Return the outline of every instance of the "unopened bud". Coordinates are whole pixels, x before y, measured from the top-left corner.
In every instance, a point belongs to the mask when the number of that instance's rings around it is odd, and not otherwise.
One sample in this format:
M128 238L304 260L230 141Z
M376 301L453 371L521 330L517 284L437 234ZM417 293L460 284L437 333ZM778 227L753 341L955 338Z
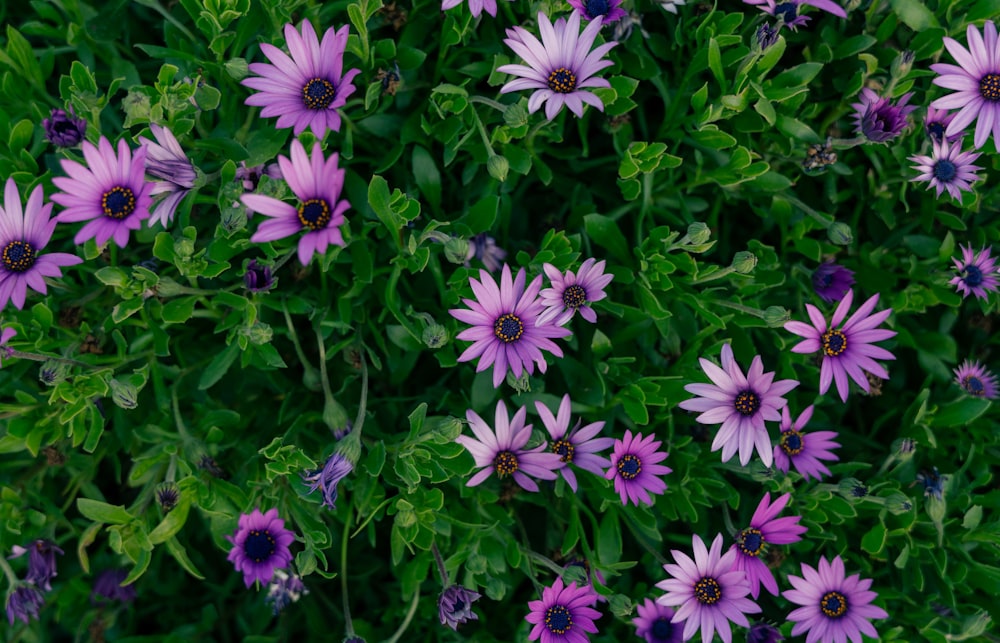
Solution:
M184 237L175 241L174 247L174 251L178 258L190 258L194 253L195 249L195 245L193 240Z
M689 245L700 245L705 243L710 239L711 231L709 227L703 222L694 222L688 226L686 234L684 238Z
M165 513L170 512L178 503L180 499L180 491L177 485L173 482L164 482L157 486L155 493L157 502L161 507Z
M463 425L462 421L458 418L450 416L438 417L430 429L435 436L435 441L439 443L449 443L454 441L462 432Z
M790 320L791 316L789 309L779 306L769 306L764 312L764 316L763 318L768 327L774 328L783 327L786 322Z
M860 481L853 478L845 478L839 483L838 488L839 493L846 498L856 501L868 496L868 488Z
M612 614L621 619L625 619L632 616L634 608L632 601L626 596L622 594L614 594L608 599L608 604ZM654 630L648 630L655 637L656 635Z
M422 340L424 344L433 349L439 348L445 345L449 339L448 331L444 326L435 323L430 325L425 328L422 334Z
M509 170L509 163L507 159L501 155L495 155L490 156L487 162L487 168L490 176L497 180L502 182L506 180Z
M504 122L508 126L512 128L520 127L528 123L529 115L527 110L518 103L507 106L503 113Z
M892 494L885 498L885 506L887 510L895 515L899 515L910 511L913 509L913 505L909 497L900 492L893 492Z
M455 264L464 264L469 258L469 252L470 246L469 241L463 238L453 237L445 243L444 253L448 261Z
M515 377L512 372L508 372L506 376L506 382L518 393L526 393L531 391L530 383L528 374L526 370L522 370L521 376Z
M42 364L39 373L39 380L47 386L55 386L66 380L69 370L69 366L61 361L55 360L48 360Z
M914 52L909 50L904 50L897 55L891 64L890 72L892 77L898 80L903 79L911 70L914 59Z
M911 438L901 438L896 440L892 444L892 451L898 460L905 461L912 459L916 449L916 442Z
M311 367L305 369L303 376L303 384L309 391L317 392L321 390L322 386L320 375L316 369Z
M159 296L166 298L171 298L183 294L185 287L169 277L160 277L156 285L156 291Z
M850 227L846 224L839 222L835 222L827 228L828 237L831 242L837 245L846 246L853 243L853 233Z
M138 391L136 387L129 383L125 383L112 379L110 384L112 399L117 406L127 410L131 410L137 408L137 401Z
M248 64L245 58L236 57L227 61L224 65L226 72L235 80L241 80L248 75Z
M738 274L748 274L752 272L756 266L758 261L755 255L748 251L741 251L736 253L732 262L731 266Z
M249 327L245 327L240 330L241 334L247 337L250 342L255 345L269 344L273 336L273 330L269 324L258 322Z

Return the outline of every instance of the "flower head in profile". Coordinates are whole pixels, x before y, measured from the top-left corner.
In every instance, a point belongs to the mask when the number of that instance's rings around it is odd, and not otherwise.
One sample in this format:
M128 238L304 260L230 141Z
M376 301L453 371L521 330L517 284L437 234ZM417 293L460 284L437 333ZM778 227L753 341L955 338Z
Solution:
M155 138L155 142L140 136L139 141L146 150L146 172L157 179L151 192L152 195L164 195L153 208L150 225L158 223L166 228L171 224L178 205L194 186L197 179L197 171L186 155L171 130L152 122L149 126Z
M289 546L295 539L294 533L284 527L284 520L279 517L277 509L273 508L263 514L256 508L250 513L240 515L237 528L232 536L225 536L233 545L227 559L234 563L235 570L243 572L245 585L248 589L255 581L270 583L276 569L287 567L292 559Z
M933 79L932 83L956 92L933 101L930 107L947 110L959 109L945 130L945 136L951 136L964 131L972 122L977 121L972 145L976 149L983 147L992 132L996 149L1000 153L1000 76L1000 41L994 21L986 21L982 35L974 24L969 24L967 28L968 50L950 37L943 38L945 46L958 64L938 63L929 67L940 76Z
M507 256L507 251L498 246L494 238L485 233L481 233L467 239L468 247L464 265L469 268L469 262L474 258L479 259L490 273L495 272L500 269Z
M830 563L822 556L817 569L801 563L802 577L789 575L788 580L795 589L783 591L782 596L791 602L801 606L790 613L787 619L795 623L791 633L794 637L807 632L806 643L839 643L849 639L855 643L860 643L862 634L878 639L878 634L869 620L875 618L888 618L886 611L871 603L878 595L869 589L873 582L869 579L861 579L858 574L846 576L843 560L838 555Z
M601 24L605 25L617 22L627 15L627 12L621 8L621 0L568 0L569 4L578 12L579 12L584 20L591 21L600 20Z
M717 630L724 643L731 643L732 637L730 621L744 627L750 627L746 614L760 612L761 608L745 596L751 591L744 572L734 568L736 553L731 549L722 555L723 538L720 533L715 538L709 551L699 535L692 536L694 559L681 551L671 550L676 564L664 564L664 570L671 577L655 585L668 593L657 599L657 603L677 608L671 622L684 624L683 636L686 641L701 629L702 643L711 643Z
M340 198L344 182L345 170L338 167L339 156L336 152L326 159L318 142L314 144L311 157L307 156L304 147L297 139L291 143L291 159L280 155L278 160L284 179L300 201L297 207L269 196L258 194L245 194L240 197L242 202L256 212L269 217L251 238L254 243L273 241L304 231L298 243L298 257L302 265L308 265L314 253L325 253L329 245L345 246L341 228L345 223L344 212L350 207L350 203Z
M648 598L641 604L637 605L637 616L631 620L636 627L636 636L645 639L645 643L684 643L683 626L672 622L675 612L672 608L662 605Z
M46 539L36 539L25 548L15 545L12 549L13 555L9 558L17 558L27 553L29 557L28 570L26 577L26 581L33 584L45 591L51 591L51 579L57 575L56 565L57 561L56 556L65 554L54 542Z
M609 468L605 474L605 478L614 480L615 491L619 493L623 505L627 505L629 501L638 506L640 502L651 506L654 502L650 494L663 494L667 486L660 476L671 473L672 469L664 465L658 464L668 457L668 453L658 450L662 443L651 434L644 438L640 432L634 435L627 429L623 440L615 440L614 448Z
M849 290L836 309L828 326L825 318L819 310L810 304L805 304L812 324L789 320L784 326L786 330L805 339L794 346L792 352L806 354L818 351L822 352L819 393L824 394L835 381L840 398L846 402L849 392L849 377L855 381L865 392L869 392L871 387L865 372L869 372L883 379L888 379L888 372L874 359L891 360L896 359L889 351L873 345L874 342L886 340L896 335L896 331L878 328L891 314L891 308L872 315L879 298L877 294L868 299L851 317L844 321L853 303L853 290Z
M541 639L541 643L584 643L590 639L585 633L598 633L594 620L600 617L600 612L590 607L597 599L590 587L578 587L574 581L565 587L561 578L557 578L553 585L543 589L542 599L528 602L530 612L524 619L534 625L529 635L529 641Z
M9 623L12 627L16 618L28 625L31 618L37 619L41 608L44 604L44 598L42 592L32 585L21 585L7 595L6 612Z
M579 420L574 428L570 431L571 411L570 395L564 395L560 404L557 416L553 416L550 410L538 400L534 403L551 440L550 449L553 453L558 454L565 465L560 472L573 491L577 491L577 481L574 473L569 465L573 465L594 474L603 476L605 468L609 466L610 461L598 453L614 445L614 439L596 437L604 427L604 421L589 424L581 428Z
M248 262L244 275L244 287L250 292L255 293L268 291L275 285L275 281L272 269L270 265L259 263L256 259L252 259Z
M806 5L817 8L842 18L847 18L846 11L838 4L832 0L787 0L779 2L775 0L742 0L747 4L756 6L762 11L779 19L781 24L789 27L794 31L797 27L806 25L811 18L800 13L801 6Z
M813 272L812 279L813 288L823 301L831 303L840 301L855 282L852 271L828 260L822 264Z
M962 259L952 258L958 274L948 282L966 297L973 295L981 299L987 299L988 293L996 291L998 287L997 268L997 260L991 256L991 248L987 247L982 248L978 253L974 252L970 243L968 247L959 246L962 251Z
M339 452L334 452L327 460L321 469L303 475L303 480L309 484L309 494L319 489L323 497L322 506L332 510L336 510L336 501L338 497L338 483L352 473L354 468L349 459Z
M538 13L538 24L541 35L541 41L520 26L507 29L507 37L504 41L526 64L511 64L500 66L497 71L517 76L502 87L500 93L506 93L528 89L534 90L528 102L529 113L533 113L546 103L546 118L553 120L565 104L577 117L582 117L584 102L603 112L603 102L586 88L610 87L609 81L593 75L614 63L603 58L618 42L609 42L590 50L603 24L595 19L580 33L580 13L572 12L568 19L560 18L553 24L544 13Z
M606 261L587 258L575 275L570 269L564 274L550 264L544 264L543 269L550 281L551 287L541 290L540 297L547 309L539 316L537 324L553 323L562 327L578 312L587 322L596 323L597 316L590 304L603 299L607 296L603 289L613 280L613 275L604 272Z
M251 63L248 70L257 76L245 79L240 83L258 91L246 99L245 104L262 107L261 117L278 117L276 128L292 128L296 137L308 127L321 140L327 130L340 131L341 119L337 109L345 105L347 98L356 90L351 80L361 71L355 68L343 73L344 57L349 29L347 24L335 31L332 27L328 28L320 41L311 23L307 20L302 23L301 34L291 23L284 26L285 41L291 56L270 44L260 44L261 50L271 63Z
M983 168L974 164L981 153L963 152L961 148L961 140L954 142L946 139L939 142L935 140L932 144L932 156L915 155L908 158L916 164L913 169L920 173L910 180L917 182L928 182L928 189L934 188L939 198L945 189L957 200L961 200L961 191L972 192L971 183L981 179L975 172Z
M945 133L948 127L955 116L955 112L950 112L946 110L939 110L932 107L928 107L924 122L924 130L930 141L939 143L947 139L950 143L961 139L964 133L960 132L946 137Z
M755 600L759 594L761 585L773 595L778 595L778 586L773 574L762 556L770 545L785 545L800 541L807 528L799 524L800 516L777 517L787 504L791 496L787 492L770 503L770 493L766 493L750 519L749 526L737 532L731 550L737 553L734 569L745 571L751 594Z
M439 609L439 617L441 624L449 627L456 632L459 624L463 624L471 620L478 620L478 615L471 610L471 604L481 597L479 593L458 585L451 585L444 590L439 597L438 605Z
M42 124L45 131L45 139L58 147L72 147L77 145L84 139L87 123L86 119L76 117L74 110L71 108L69 113L61 109L52 109L49 118L43 119Z
M268 593L264 601L271 605L273 614L277 615L289 605L298 601L301 597L309 592L299 576L287 572L282 569L276 569L268 588Z
M65 208L55 219L60 222L87 222L75 236L74 242L80 245L92 237L100 247L112 238L119 247L127 246L131 230L138 230L144 220L149 218L153 184L145 181L146 148L141 148L133 154L124 138L118 141L117 154L107 138L102 136L97 147L88 141L83 141L82 148L87 167L67 158L61 161L62 168L70 176L53 178L53 184L62 191L51 196L52 200Z
M997 395L997 377L978 361L966 359L955 371L955 383L971 396L987 399L995 399Z
M908 115L917 108L907 104L913 92L905 93L896 104L892 104L889 97L881 97L874 91L865 87L860 94L860 102L851 105L855 110L854 118L857 132L872 142L879 143L890 141L898 137L908 125Z
M128 577L128 570L117 568L103 570L98 576L94 583L91 594L91 603L98 604L104 601L117 601L123 603L130 603L135 600L137 594L134 584L122 585L123 581Z
M28 288L43 294L48 293L44 277L62 277L61 267L82 264L82 258L66 253L42 253L56 228L56 221L50 217L52 204L43 204L43 189L41 185L35 187L23 209L20 196L14 178L8 178L5 188L4 205L0 210L0 311L11 301L18 309L23 309Z
M807 480L812 477L819 481L823 476L832 473L821 461L836 461L840 459L832 451L841 445L833 441L839 435L832 431L815 431L807 433L803 431L811 419L814 411L814 405L807 406L793 424L787 407L782 409L781 434L778 444L774 449L774 462L776 467L786 474L792 465Z
M474 18L478 18L484 10L492 17L496 17L497 13L497 4L496 0L469 0L469 6L471 13ZM442 0L441 9L443 11L449 10L463 3L466 0Z

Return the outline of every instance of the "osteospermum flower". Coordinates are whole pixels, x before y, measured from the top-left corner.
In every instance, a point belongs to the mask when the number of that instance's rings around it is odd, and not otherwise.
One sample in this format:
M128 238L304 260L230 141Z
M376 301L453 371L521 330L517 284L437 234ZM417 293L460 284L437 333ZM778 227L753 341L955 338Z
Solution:
M676 612L671 608L661 605L648 598L641 604L637 605L637 616L631 620L636 627L636 635L645 639L646 643L684 643L683 626L670 622Z
M855 283L853 271L832 262L823 262L813 273L811 278L814 290L825 302L831 303L840 301L847 292Z
M268 593L264 601L271 605L273 614L277 615L289 605L297 601L304 595L309 594L309 590L305 586L300 577L294 574L290 574L281 569L276 569L268 588Z
M737 532L734 538L736 542L729 549L737 554L733 569L745 571L751 594L755 600L759 594L761 585L773 595L778 595L778 586L773 574L765 561L761 559L770 545L785 545L800 541L807 528L799 524L800 516L777 517L787 504L791 497L787 492L771 503L769 491L764 496L751 518L749 526Z
M117 601L123 603L130 603L135 600L137 593L133 582L124 586L120 585L128 576L128 570L115 568L102 571L97 577L93 586L90 599L92 604L99 604L104 601Z
M654 504L650 494L662 494L667 488L666 483L659 477L671 473L672 469L664 465L656 464L667 458L669 454L658 450L662 443L651 434L644 438L640 432L633 436L630 430L626 430L624 439L615 441L613 454L611 458L610 467L605 474L605 478L614 480L615 491L619 493L623 505L627 505L629 501L638 506L640 501L648 505Z
M722 423L712 445L711 451L722 449L722 461L726 463L738 450L741 465L746 466L756 448L765 466L772 466L772 448L765 421L780 421L779 410L787 404L783 395L799 385L797 380L774 380L774 372L764 372L761 356L755 356L746 375L735 361L731 345L726 343L721 350L721 368L703 357L699 359L702 369L714 384L687 384L684 390L699 396L679 403L680 408L701 413L696 419L699 423L710 424Z
M554 323L560 326L566 325L577 311L589 323L596 323L597 316L590 304L606 297L604 289L613 279L613 275L604 273L606 261L587 258L574 276L573 271L566 271L565 275L551 264L544 264L543 269L550 281L552 287L540 290L540 297L546 309L539 317L537 323L542 324Z
M972 145L977 149L984 145L992 132L996 149L1000 153L1000 76L1000 42L995 24L991 21L986 21L982 35L972 23L967 28L968 50L950 37L943 38L945 46L958 64L937 63L930 66L933 71L940 75L931 81L939 86L956 91L950 95L934 100L930 106L939 109L959 109L945 131L945 136L952 136L965 130L972 122L977 121Z
M603 475L605 468L609 466L610 461L597 453L614 445L614 439L594 437L604 428L605 423L601 421L580 427L580 422L570 431L571 409L570 395L564 395L558 410L558 415L554 417L549 409L539 401L535 401L536 408L551 438L550 449L553 453L558 454L566 466L560 469L561 474L574 492L578 489L575 475L569 465L571 464L597 475Z
M917 106L906 106L913 92L905 93L894 106L888 97L881 97L874 91L865 87L860 94L860 102L851 105L855 110L854 118L857 132L872 142L880 143L889 141L898 137L908 125L908 116Z
M469 7L473 17L478 18L484 9L491 17L496 17L497 11L497 5L496 0L469 0ZM441 6L441 10L444 11L451 9L463 3L465 0L442 0Z
M457 631L458 625L463 624L471 620L478 620L478 616L471 608L472 603L479 599L481 595L460 585L451 585L444 590L439 597L438 605L439 609L439 619L442 625L450 627L453 631Z
M966 359L958 368L954 370L956 383L971 396L989 399L995 399L997 395L997 377L979 362Z
M590 607L597 599L590 587L578 587L574 581L565 587L561 578L557 578L552 586L543 589L542 600L530 601L528 605L531 611L524 619L534 625L529 636L530 641L541 639L541 643L586 643L589 639L585 633L598 633L594 620L600 617L600 612Z
M618 43L611 42L600 45L591 51L594 41L602 26L600 21L593 21L580 33L580 13L572 12L567 20L560 17L553 25L544 13L537 14L541 41L520 26L507 29L505 42L527 65L511 64L498 67L498 72L511 74L520 77L503 85L500 92L505 93L527 89L535 89L528 101L529 112L534 114L545 102L547 118L552 121L565 104L577 117L582 117L584 102L603 112L603 102L594 94L583 89L598 87L610 87L609 81L593 75L614 63L602 58Z
M234 563L236 570L243 573L247 589L256 581L267 583L271 581L275 569L287 567L292 559L288 546L295 540L294 533L284 527L284 520L278 517L278 510L273 508L263 514L256 508L249 514L241 514L238 523L238 527L232 536L225 536L233 545L227 559Z
M803 606L789 613L788 620L795 622L791 635L796 636L808 632L805 643L841 643L849 639L854 643L860 643L862 634L878 639L877 631L869 621L873 618L888 618L886 611L871 603L878 595L870 590L872 579L860 579L859 573L846 577L842 559L838 556L829 564L824 556L819 561L818 570L804 563L800 564L803 576L788 575L788 580L795 588L782 592L783 596L791 602Z
M940 142L946 139L945 132L954 117L956 113L945 110L938 110L933 107L928 107L924 122L924 130L927 136L934 142ZM957 133L947 137L949 141L953 142L962 137L962 133Z
M788 407L782 408L781 434L778 445L774 449L774 462L776 467L786 474L792 465L807 480L813 476L818 482L825 475L830 475L830 471L821 461L836 461L840 459L831 450L841 447L839 443L833 441L839 435L832 431L817 431L805 433L804 429L813 415L814 405L807 406L793 424Z
M260 243L280 239L305 230L298 244L298 257L302 265L307 265L315 252L324 253L329 245L345 246L340 228L345 222L344 212L350 207L350 203L340 198L344 180L345 171L338 167L339 155L335 153L325 159L319 142L314 143L311 158L307 156L304 147L297 139L291 143L291 160L281 155L278 160L284 179L300 201L298 208L269 196L257 194L244 194L240 198L245 205L270 218L259 226L258 230L251 238L251 242Z
M160 180L154 183L151 195L164 195L152 210L150 225L158 223L165 227L169 226L180 202L194 186L197 178L196 169L189 160L170 129L151 122L149 126L155 138L155 142L140 136L139 141L146 150L146 170L148 174Z
M310 494L320 489L323 498L322 506L335 510L338 496L338 485L340 481L352 473L354 468L349 459L339 452L334 452L327 460L322 468L303 475L303 480L310 485L309 490Z
M13 555L9 558L17 558L27 553L29 557L28 571L25 580L46 591L51 591L51 579L57 575L56 567L57 563L56 554L61 555L65 553L53 542L46 539L36 539L25 548L16 545L12 547Z
M736 554L732 549L722 556L723 537L720 533L715 538L709 551L698 534L692 537L694 560L682 552L675 550L670 551L676 564L664 564L664 570L672 577L655 585L668 593L656 600L661 605L677 607L671 622L685 624L683 634L685 640L690 639L700 628L703 643L711 643L717 630L724 643L731 643L732 637L730 621L747 628L750 624L745 614L761 612L761 608L745 596L750 592L745 572L734 569Z
M466 268L469 267L469 262L474 258L479 259L490 273L495 272L501 268L502 262L507 258L507 251L498 246L494 238L485 233L481 233L468 239L468 248L464 264Z
M938 198L945 189L955 199L960 200L962 191L972 191L971 183L981 178L975 172L983 168L973 164L981 154L961 151L961 140L954 143L947 139L939 141L932 142L932 156L915 155L908 158L917 164L913 169L921 173L910 180L917 182L928 181L928 189L935 188Z
M610 24L618 21L627 15L627 12L621 8L621 0L568 0L569 4L580 13L583 18L588 21L600 20L603 25Z
M847 18L846 11L838 4L830 0L788 0L781 2L774 0L742 0L747 4L755 5L764 12L780 19L782 24L794 30L800 26L804 26L811 19L807 16L799 14L801 5L812 6L828 12L841 18Z
M45 138L50 142L58 147L72 147L78 145L84 138L88 122L83 118L77 118L74 111L71 107L69 113L61 109L52 109L49 118L43 119L42 124L45 131Z
M497 404L495 412L495 426L492 430L487 423L471 409L465 414L475 438L461 435L454 440L463 446L473 455L476 466L483 468L466 483L469 487L479 485L495 471L501 479L510 476L526 491L537 492L539 487L529 476L550 481L557 477L555 471L564 466L558 454L546 452L545 443L529 450L524 448L531 436L532 425L524 425L527 409L521 406L510 420L506 406L501 399Z
M678 11L677 7L678 5L682 6L686 4L686 0L657 0L661 7L664 10L677 15Z
M31 618L38 618L39 612L44 603L43 594L35 587L31 585L22 585L7 595L6 610L9 623L12 627L16 618L28 625Z
M13 178L8 178L5 188L4 206L0 211L0 311L11 301L19 309L23 308L28 288L45 295L47 291L44 277L62 277L61 267L82 264L82 258L66 253L42 253L51 238L56 226L56 220L50 218L52 203L43 204L43 188L39 184L32 192L23 210L16 184Z
M978 253L974 253L971 244L967 247L959 246L962 251L962 259L954 258L952 259L959 274L950 280L949 284L956 286L957 290L967 298L970 294L985 300L988 296L986 293L996 291L998 287L997 270L997 260L991 257L991 248L984 247Z
M896 358L888 351L872 344L896 336L896 331L878 328L892 312L891 308L871 315L879 299L878 293L871 297L844 323L845 318L853 303L853 290L849 290L836 309L828 327L826 320L820 311L810 304L806 306L812 325L796 321L785 322L784 328L794 334L806 338L791 349L794 353L810 353L818 351L822 353L819 393L823 395L830 387L831 383L835 382L842 401L846 401L849 393L848 375L867 393L871 389L865 371L886 380L890 375L873 359L892 360Z
M562 351L551 339L570 336L571 330L555 325L538 325L537 320L544 307L538 296L541 285L540 274L525 288L526 276L523 267L512 280L509 264L504 264L499 287L487 271L480 269L480 279L469 278L476 300L462 299L468 309L452 309L448 312L457 319L474 326L459 333L456 338L474 342L457 360L461 362L479 358L477 373L493 365L493 387L501 385L509 367L515 377L520 377L523 371L532 374L536 364L543 374L547 369L547 363L541 351L545 350L558 357L562 357Z
M343 74L344 55L349 29L346 24L336 31L331 27L326 30L321 43L309 21L303 21L300 34L291 23L284 26L284 34L290 57L276 47L266 43L260 44L261 50L272 64L251 63L248 70L259 77L243 79L242 84L259 91L246 99L245 104L262 107L261 117L278 116L276 128L292 127L295 137L308 127L321 139L328 129L339 131L342 119L337 111L355 90L352 80L361 70L352 69Z
M127 245L131 230L138 230L150 214L151 195L154 184L145 182L146 149L142 147L133 154L124 138L118 141L117 155L109 140L102 136L97 147L88 141L81 143L87 167L73 160L63 159L60 164L69 177L54 177L53 184L61 190L50 198L66 208L55 218L60 222L75 222L88 221L73 238L78 245L93 237L100 246L112 238L119 247Z

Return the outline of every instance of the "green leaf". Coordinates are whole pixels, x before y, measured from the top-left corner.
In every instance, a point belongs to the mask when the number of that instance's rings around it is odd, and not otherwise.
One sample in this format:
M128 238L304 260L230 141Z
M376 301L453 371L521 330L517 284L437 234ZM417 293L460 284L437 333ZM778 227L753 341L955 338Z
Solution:
M205 369L200 377L198 386L199 390L206 390L215 384L224 376L238 356L240 352L238 344L234 342L221 352L217 354Z
M442 190L441 181L441 175L432 156L424 147L417 145L413 148L412 159L413 172L418 187L422 195L429 203L435 212L440 211Z
M979 505L973 505L966 513L963 519L962 528L969 530L975 529L981 522L983 515L983 507Z
M77 91L98 94L98 86L92 72L78 60L74 60L71 65L70 73L70 77Z
M871 554L876 554L881 552L885 546L887 534L885 527L881 524L877 524L863 536L861 542L861 548L865 551Z
M585 226L588 237L595 243L605 248L616 258L624 264L631 264L629 245L615 221L605 216L595 213L584 215Z
M148 536L150 542L154 545L161 544L171 538L181 530L186 522L189 512L191 501L182 493L181 499L177 506L167 514L157 527Z
M708 66L721 88L725 89L725 78L719 45L717 40L714 37L709 39L707 56L708 60Z
M34 125L30 120L24 119L17 123L11 130L9 140L9 146L11 151L22 150L28 147L31 142L34 131Z
M611 511L604 516L600 524L597 546L598 557L601 563L606 565L616 563L621 559L622 551L622 536L617 512Z
M928 9L925 3L920 0L890 0L890 4L893 10L902 22L916 32L920 32L930 28L936 28L940 26L938 21L933 12Z
M126 524L132 521L133 517L123 506L113 505L98 501L85 498L78 498L76 504L79 512L89 519L95 522L111 524Z
M189 320L193 313L197 298L193 296L189 296L173 300L168 302L164 305L161 313L163 321L169 324L183 323Z
M369 183L368 192L368 201L376 215L389 231L390 237L398 247L400 243L398 235L405 222L400 216L396 214L390 206L390 195L388 183L382 176L374 175Z

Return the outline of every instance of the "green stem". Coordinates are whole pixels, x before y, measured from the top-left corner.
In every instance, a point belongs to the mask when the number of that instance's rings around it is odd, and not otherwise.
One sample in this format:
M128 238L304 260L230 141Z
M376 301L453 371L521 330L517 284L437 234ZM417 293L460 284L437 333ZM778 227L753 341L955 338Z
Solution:
M859 136L851 139L835 138L828 139L828 144L835 149L848 149L867 142L867 138L863 136Z
M20 582L10 565L4 557L0 556L0 566L8 580L11 590Z
M410 606L403 622L390 639L388 639L387 643L396 643L402 636L410 624L415 614L418 604L420 595L419 588L413 592L414 594Z
M492 99L475 95L469 97L469 102L480 103L489 106L501 112L501 113L505 112L508 106Z
M325 403L328 406L336 404L329 382L326 364L327 359L324 339L318 326L315 330L318 345L320 374L320 379L323 390Z
M341 574L340 572L343 608L347 637L353 637L355 634L349 606L349 599L347 569L347 547L349 540L351 517L353 513L354 502L352 501L345 520L341 546Z
M492 157L496 154L493 149L487 133L483 124L477 112L473 109L471 111L474 116L475 122L485 147L488 152L488 156Z
M288 336L291 340L300 363L304 369L311 375L315 373L315 369L304 354L296 332L295 332L293 323L287 307L287 303L283 300L282 305L282 310L285 318L288 331Z
M725 300L714 300L713 303L745 313L755 317L763 319L765 314L764 311Z
M368 394L368 369L363 347L359 347L362 375L362 388L358 411L353 427L352 432L360 437L364 423L366 413Z
M689 285L698 285L719 279L731 274L735 269L731 266L722 268L703 277L696 278L691 281Z
M10 357L15 357L39 362L54 361L71 365L100 370L107 368L106 366L101 366L93 365L80 361L68 358L58 357L52 357L39 354L12 350L6 351Z

